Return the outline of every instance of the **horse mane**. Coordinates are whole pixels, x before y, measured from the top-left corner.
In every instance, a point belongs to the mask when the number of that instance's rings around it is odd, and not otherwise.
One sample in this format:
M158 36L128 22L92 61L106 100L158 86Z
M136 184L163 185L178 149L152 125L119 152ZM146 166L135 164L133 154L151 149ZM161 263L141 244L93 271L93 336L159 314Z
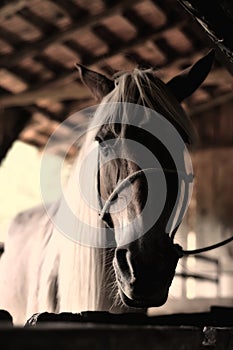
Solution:
M119 130L115 130L114 123L116 120L118 106L117 106L116 102L138 104L154 110L163 116L174 125L186 143L191 144L195 143L196 135L194 128L190 119L186 114L180 104L172 94L169 89L154 73L153 69L142 69L136 68L130 72L120 72L114 75L115 87L112 91L103 98L95 116L100 123L112 124L112 131L114 136L119 136ZM121 122L127 124L127 113L123 113L121 116Z

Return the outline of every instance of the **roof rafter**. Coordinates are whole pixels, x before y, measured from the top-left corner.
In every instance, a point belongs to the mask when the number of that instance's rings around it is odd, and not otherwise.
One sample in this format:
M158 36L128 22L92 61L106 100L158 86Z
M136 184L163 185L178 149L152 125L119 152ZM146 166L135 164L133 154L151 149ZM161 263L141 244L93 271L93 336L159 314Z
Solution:
M162 27L154 33L147 35L143 33L139 34L138 36L131 40L127 42L122 42L121 46L112 47L107 54L105 53L96 57L97 56L91 56L83 63L87 66L104 64L108 58L110 58L114 56L120 52L122 54L126 54L132 49L137 46L145 43L145 41L155 40L160 37L161 33L165 30L171 29L176 27L181 29L183 27L187 24L187 20L181 22L178 24L173 24ZM59 73L59 77L52 78L51 80L47 82L47 86L53 86L60 83L66 82L66 80L71 81L77 78L77 72L72 69L64 69L64 71ZM37 86L31 88L36 90ZM174 56L170 59L174 61Z
M141 0L121 0L116 3L99 14L95 15L91 17L86 17L80 18L78 22L74 22L70 27L65 30L53 33L47 37L40 40L34 43L29 43L26 45L15 55L15 53L0 58L0 65L6 67L11 67L18 63L21 60L26 57L35 55L45 49L49 45L54 43L58 43L70 38L71 35L77 30L83 28L89 28L97 24L104 19L109 16L117 13L121 13L123 9L127 8L135 4Z

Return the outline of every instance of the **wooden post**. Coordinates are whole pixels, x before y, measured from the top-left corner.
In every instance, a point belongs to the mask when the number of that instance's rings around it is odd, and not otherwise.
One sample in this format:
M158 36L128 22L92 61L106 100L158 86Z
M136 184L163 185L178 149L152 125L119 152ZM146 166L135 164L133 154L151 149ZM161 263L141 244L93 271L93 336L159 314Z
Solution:
M190 12L203 28L216 47L217 56L227 68L233 76L233 37L232 33L233 27L233 5L231 0L178 0L184 7L188 12Z

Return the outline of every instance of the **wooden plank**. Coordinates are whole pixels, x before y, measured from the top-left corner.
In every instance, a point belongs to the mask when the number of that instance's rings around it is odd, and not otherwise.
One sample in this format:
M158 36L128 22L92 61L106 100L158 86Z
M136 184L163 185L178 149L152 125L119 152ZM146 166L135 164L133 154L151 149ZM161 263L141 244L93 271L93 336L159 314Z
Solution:
M46 88L33 91L24 92L16 95L5 96L0 99L0 105L4 107L19 106L26 106L31 105L35 103L40 99L47 99L55 101L72 100L77 100L85 98L91 97L89 90L84 86L80 84L74 83L70 83L63 87L59 87L49 88L46 85ZM193 106L188 108L190 117L194 117L199 114L212 109L218 106L226 103L233 100L233 92L231 92L215 98L210 101L199 106Z
M65 41L64 41L63 45L67 47L73 51L78 53L82 62L86 62L92 55L93 54L84 47L84 46L73 40L67 40Z
M149 34L154 31L154 28L132 8L129 8L123 12L123 16L131 23L136 27L138 31L143 31L145 35L146 34Z
M29 106L33 104L37 101L41 99L45 99L55 101L59 101L67 99L72 100L82 99L88 97L90 97L90 93L88 89L84 86L76 83L71 83L66 85L61 88L60 86L56 88L51 89L47 87L43 89L41 89L34 91L29 91L14 95L7 96L0 98L0 104L2 107L19 106Z
M163 37L162 37L155 40L154 41L156 45L161 51L161 52L165 52L165 56L167 57L169 63L175 59L179 58L180 54L172 47L167 39Z
M18 15L20 15L25 20L31 24L36 27L45 34L51 35L51 34L56 32L59 31L59 28L55 25L54 24L49 22L45 19L34 12L29 9L31 8L26 7L18 11Z
M228 93L218 97L216 97L210 101L199 106L195 106L190 109L189 115L192 117L197 116L201 113L208 111L216 107L224 104L230 101L233 101L233 92L230 92Z
M26 68L24 67L14 66L16 67L12 67L10 71L12 73L19 78L26 84L29 85L33 83L38 83L41 81L41 77L40 74L37 74L30 71Z
M61 73L62 72L64 74L69 74L70 72L70 70L66 68L66 67L56 60L56 57L50 57L44 54L37 54L34 58L37 62L42 63L45 67L51 71L56 75ZM33 88L33 87L34 86L30 87Z
M106 26L101 24L98 24L93 27L93 30L96 36L97 36L107 44L110 50L113 48L120 51L121 46L124 44L124 41L117 35L107 27Z
M17 327L5 327L1 335L2 350L10 349L27 350L37 350L53 348L57 350L69 350L73 349L84 350L90 349L95 350L109 349L107 350L128 349L140 350L145 349L150 350L155 349L159 350L184 349L188 350L201 349L201 345L204 337L201 329L193 327L185 327L181 328L175 327L163 327L115 325L100 325L92 323L81 325L75 325L70 323L66 324L62 323L56 325L50 324L36 328L30 327L23 328ZM231 339L233 331L228 330L225 336L227 339ZM228 341L229 346L229 350L232 342ZM225 341L222 348L223 349L227 342ZM219 350L220 348L216 346L215 350Z
M20 10L26 5L27 1L28 0L9 0L7 1L3 1L3 5L0 5L0 18L1 20L5 19L5 18L13 15Z
M52 2L57 6L58 6L64 10L68 15L71 18L75 21L77 21L77 19L88 15L88 11L77 4L75 4L72 0L66 1L68 0L59 0L59 2L56 0L50 0L50 2Z
M5 326L1 335L2 349L32 350L37 350L53 348L59 350L71 350L75 349L84 350L90 349L95 350L100 350L104 349L113 350L119 349L150 350L154 349L159 350L169 350L180 349L193 350L202 349L229 350L233 348L233 329L230 327L210 327L207 318L206 322L201 321L201 327L183 326L175 326L171 327L167 326L161 326L122 324L98 324L91 322L78 325L71 323L49 323L35 327L19 327ZM186 317L182 314L181 321ZM200 314L199 318L202 319Z
M2 38L4 40L15 49L20 49L25 46L25 42L24 40L20 38L20 36L4 28L0 25L0 38ZM15 61L19 61L17 60L17 56L20 51L16 52L18 53L9 54L13 56L14 55L15 57ZM4 56L3 55L4 59L8 57L8 55ZM1 66L5 66L4 64L0 64Z

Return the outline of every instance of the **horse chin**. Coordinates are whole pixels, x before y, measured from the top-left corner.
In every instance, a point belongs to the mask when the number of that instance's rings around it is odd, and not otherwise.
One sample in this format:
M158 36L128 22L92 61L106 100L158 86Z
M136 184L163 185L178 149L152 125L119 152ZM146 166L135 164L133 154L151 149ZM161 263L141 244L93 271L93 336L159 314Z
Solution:
M150 296L152 297L143 297L143 296L139 298L129 298L124 292L120 286L119 288L119 293L123 304L129 307L136 308L144 308L155 307L159 307L165 304L167 300L168 296L168 292L167 292L162 296L158 298L159 297Z

